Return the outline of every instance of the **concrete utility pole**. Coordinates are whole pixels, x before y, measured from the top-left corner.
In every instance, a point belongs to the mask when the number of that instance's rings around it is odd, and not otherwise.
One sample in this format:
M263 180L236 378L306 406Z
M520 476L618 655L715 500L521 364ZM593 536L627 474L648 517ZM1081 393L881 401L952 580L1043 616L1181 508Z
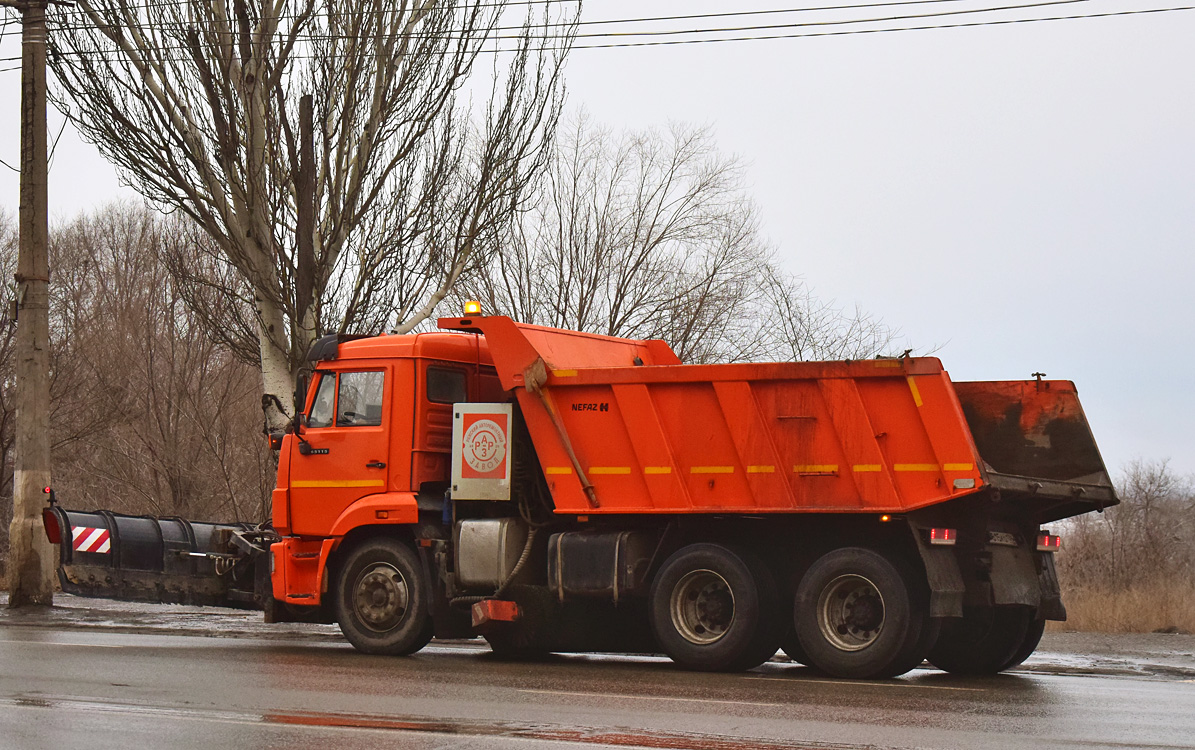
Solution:
M19 225L19 252L17 273L16 400L13 501L8 568L9 607L33 604L47 605L53 602L54 549L47 540L39 518L46 499L43 488L50 486L49 414L48 223L46 92L46 0L0 0L2 5L19 9L22 15L22 117Z

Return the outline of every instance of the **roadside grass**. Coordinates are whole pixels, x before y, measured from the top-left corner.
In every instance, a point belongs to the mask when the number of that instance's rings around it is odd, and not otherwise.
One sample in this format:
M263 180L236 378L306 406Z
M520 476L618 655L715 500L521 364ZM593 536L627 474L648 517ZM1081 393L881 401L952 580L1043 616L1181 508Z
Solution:
M1177 581L1172 583L1155 583L1119 590L1110 590L1093 587L1074 587L1063 590L1063 599L1068 612L1068 620L1064 622L1050 622L1049 629L1053 631L1066 631L1126 633L1175 632L1195 633L1195 581Z

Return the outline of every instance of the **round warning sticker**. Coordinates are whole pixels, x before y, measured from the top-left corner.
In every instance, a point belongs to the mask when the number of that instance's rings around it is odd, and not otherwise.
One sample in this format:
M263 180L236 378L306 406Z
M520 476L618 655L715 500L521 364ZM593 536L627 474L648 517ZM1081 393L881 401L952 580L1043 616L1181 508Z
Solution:
M487 473L497 468L505 458L507 439L503 429L495 421L488 419L480 419L472 424L465 433L463 457L468 465L477 473Z

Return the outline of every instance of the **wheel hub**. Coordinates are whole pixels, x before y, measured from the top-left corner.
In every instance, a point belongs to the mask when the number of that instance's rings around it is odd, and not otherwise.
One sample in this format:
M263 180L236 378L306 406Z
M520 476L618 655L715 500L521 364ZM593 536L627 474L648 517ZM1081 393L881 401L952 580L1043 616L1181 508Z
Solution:
M403 619L408 607L408 588L407 583L399 571L393 566L387 563L378 563L363 570L354 588L353 602L355 611L363 625L377 632L384 632L393 628Z
M875 584L865 577L854 574L846 574L835 579L823 590L818 603L818 625L825 639L837 648L847 651L857 651L871 645L879 636L884 624L884 604L882 596Z
M708 645L721 639L730 628L734 620L735 606L733 594L727 581L716 572L702 569L689 572L674 587L670 603L672 623L677 632L689 642L700 645Z

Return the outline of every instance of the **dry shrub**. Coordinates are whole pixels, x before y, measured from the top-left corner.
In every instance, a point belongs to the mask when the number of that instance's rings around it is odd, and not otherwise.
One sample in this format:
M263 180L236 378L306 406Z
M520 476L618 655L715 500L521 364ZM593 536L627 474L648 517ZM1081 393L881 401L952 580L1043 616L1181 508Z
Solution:
M1057 623L1054 629L1084 631L1144 633L1162 631L1195 633L1195 582L1177 581L1170 583L1153 583L1133 588L1114 590L1095 588L1079 588L1064 591L1069 619L1064 623Z
M1069 630L1094 630L1110 632L1147 632L1176 629L1195 633L1195 480L1175 475L1164 462L1136 462L1126 467L1117 484L1121 504L1100 514L1089 514L1070 520L1062 530L1065 541L1057 562L1069 620L1058 627Z

